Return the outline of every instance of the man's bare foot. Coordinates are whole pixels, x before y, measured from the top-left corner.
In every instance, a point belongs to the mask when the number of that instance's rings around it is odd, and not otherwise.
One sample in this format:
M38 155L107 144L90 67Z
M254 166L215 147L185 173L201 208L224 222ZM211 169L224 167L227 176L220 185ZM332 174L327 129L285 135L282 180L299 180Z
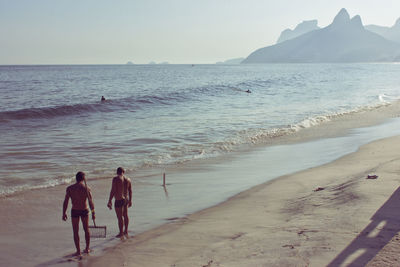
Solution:
M83 253L88 254L91 252L92 252L92 250L88 248L86 248L83 252Z
M128 232L124 232L124 236L127 238L129 238L129 236Z
M119 233L119 234L115 236L118 238L120 238L124 236L124 234L123 233Z
M77 257L81 256L81 252L79 251L75 252L77 253L72 254L72 256L76 256Z

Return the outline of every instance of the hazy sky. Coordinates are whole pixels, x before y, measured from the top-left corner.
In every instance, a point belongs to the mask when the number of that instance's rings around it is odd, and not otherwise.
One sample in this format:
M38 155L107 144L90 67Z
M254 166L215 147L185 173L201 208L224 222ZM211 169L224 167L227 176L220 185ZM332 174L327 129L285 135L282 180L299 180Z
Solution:
M228 0L69 0L0 0L0 64L123 64L129 61L140 64L152 61L158 62L167 61L171 63L212 63L238 57L246 57L256 49L274 44L282 30L294 27L303 20L317 19L320 27L326 27L343 6L353 16L359 14L365 25L374 24L391 27L400 16L400 0Z

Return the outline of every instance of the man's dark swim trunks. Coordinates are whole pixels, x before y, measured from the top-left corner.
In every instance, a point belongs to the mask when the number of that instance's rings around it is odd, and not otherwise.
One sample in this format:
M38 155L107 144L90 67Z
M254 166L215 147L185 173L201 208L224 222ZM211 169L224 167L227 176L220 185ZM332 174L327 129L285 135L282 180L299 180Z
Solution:
M115 208L120 208L126 206L127 206L128 203L126 199L123 199L119 200L115 200Z
M71 217L74 218L84 217L88 216L89 211L88 209L82 210L71 209Z

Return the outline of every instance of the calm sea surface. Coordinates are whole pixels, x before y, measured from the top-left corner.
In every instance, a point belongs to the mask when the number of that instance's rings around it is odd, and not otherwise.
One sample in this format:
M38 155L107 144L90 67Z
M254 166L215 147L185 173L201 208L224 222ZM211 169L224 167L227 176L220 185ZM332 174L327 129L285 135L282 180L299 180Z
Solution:
M361 109L372 109L400 98L400 64L273 64L267 65L103 65L77 66L0 66L0 196L31 188L46 187L70 181L79 169L88 173L89 179L109 176L120 165L132 170L170 165L201 158L214 157L234 151L244 146L268 143L277 135L287 134L322 122L334 116ZM100 102L101 96L106 96L107 102Z

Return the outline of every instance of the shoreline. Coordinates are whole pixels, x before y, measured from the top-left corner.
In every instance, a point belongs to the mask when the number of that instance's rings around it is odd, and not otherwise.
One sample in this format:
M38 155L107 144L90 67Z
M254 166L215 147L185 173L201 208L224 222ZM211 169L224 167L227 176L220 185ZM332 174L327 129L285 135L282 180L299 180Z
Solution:
M331 121L316 127L304 129L291 136L278 137L273 144L252 147L223 157L202 160L169 168L167 172L167 190L164 191L157 170L144 171L139 175L139 179L134 179L134 207L129 212L132 220L130 234L136 237L153 229L159 229L160 225L179 223L173 218L186 218L188 214L192 214L214 206L256 185L270 183L282 179L291 173L328 163L357 149L359 144L396 134L396 121L381 123L388 118L398 118L400 105L398 103L370 112L358 113ZM66 184L50 188L31 190L0 199L0 212L8 216L2 219L3 226L0 230L3 263L7 265L29 266L70 265L65 256L74 251L70 223L61 222L61 210ZM94 198L98 225L107 225L109 235L113 236L117 228L115 214L107 209L105 203L109 193L110 179L88 180L88 184L95 193ZM121 241L112 237L105 240L93 240L92 245L95 251L92 258L114 249ZM335 146L346 146L346 150L337 150ZM371 126L364 129L354 127ZM297 151L302 151L301 156ZM81 242L83 237L81 232Z
M400 194L398 170L400 159L397 152L400 148L400 136L395 136L364 145L357 151L327 164L282 177L254 187L237 195L222 203L179 219L149 231L140 234L106 251L104 255L88 260L88 266L259 266L337 266L341 264L357 264L362 267L371 260L378 266L383 246L391 244L391 240L400 229L399 212L392 209L400 206L398 198ZM378 179L366 179L370 173L378 175ZM387 254L392 255L390 250L380 263L388 259ZM319 191L314 191L317 187L325 188Z
M231 154L236 154L245 151L250 151L265 146L285 144L293 144L301 142L305 142L321 138L337 137L346 134L350 129L364 127L381 123L389 117L397 117L400 110L400 99L393 102L383 102L379 104L364 106L342 112L329 113L303 119L303 121L298 122L293 125L282 125L277 128L270 129L257 135L250 137L250 140L242 144L238 144L236 148L230 149L225 153L210 156L195 158L165 164L165 165L145 165L133 168L130 172L146 172L157 169L163 169L184 164L191 164L191 162L211 161L227 157ZM69 174L69 176L58 176L50 182L48 181L33 185L21 184L14 188L8 188L0 192L0 198L8 197L31 190L44 189L56 186L63 186L74 181L74 176ZM106 179L115 174L113 172L101 170L88 170L87 174L92 177L96 176L95 180L102 179Z

